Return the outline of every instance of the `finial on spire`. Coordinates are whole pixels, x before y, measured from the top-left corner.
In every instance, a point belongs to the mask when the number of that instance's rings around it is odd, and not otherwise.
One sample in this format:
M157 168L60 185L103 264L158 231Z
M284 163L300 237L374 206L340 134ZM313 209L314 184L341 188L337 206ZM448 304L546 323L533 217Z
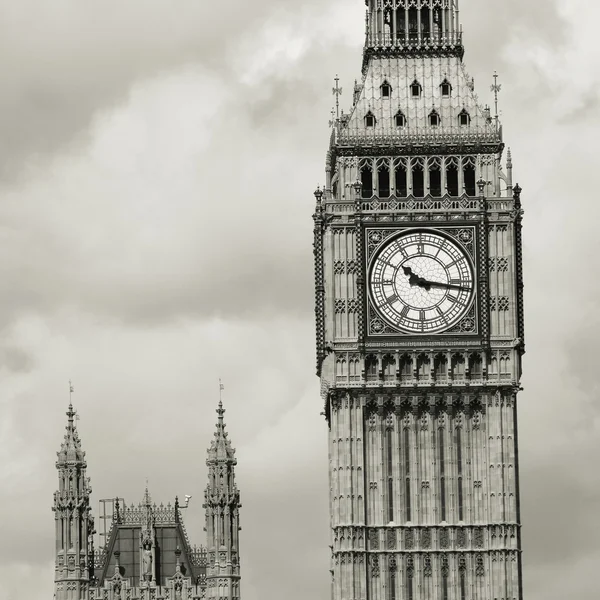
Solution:
M336 111L334 107L332 107L331 112L331 118L329 121L329 127L333 127L335 125L336 121Z
M339 98L342 93L343 93L343 88L339 87L339 83L340 79L338 74L336 74L336 76L334 80L335 82L335 86L332 90L333 93L336 97L336 114L338 120L340 115L339 102Z
M223 407L223 404L221 400L219 402L218 408L216 411L218 415L218 419L219 421L218 425L221 426L223 425L223 422L225 410Z
M68 427L72 429L74 425L74 419L76 415L76 413L71 402L69 404L68 410L66 414L68 417Z
M72 401L72 395L74 391L74 388L71 380L69 380L69 407L67 413L66 413L68 417L69 422L69 426L72 427L73 425L75 414L76 414L73 408Z
M144 496L144 505L147 507L151 506L151 497L149 491L148 477L147 479L146 477L146 484Z
M502 87L501 84L498 84L498 75L496 70L494 73L494 83L491 87L491 91L494 92L495 102L495 116L496 128L498 131L499 125L499 112L498 105L499 107L498 98L499 93Z

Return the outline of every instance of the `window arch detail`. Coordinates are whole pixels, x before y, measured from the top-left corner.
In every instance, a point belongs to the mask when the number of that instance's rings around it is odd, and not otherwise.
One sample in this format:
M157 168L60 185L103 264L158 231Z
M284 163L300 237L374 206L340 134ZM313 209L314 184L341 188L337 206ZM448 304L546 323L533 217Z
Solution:
M466 109L464 109L459 113L458 117L458 121L460 126L466 126L470 125L471 119L471 117L469 113Z
M411 93L412 98L417 98L421 96L422 92L422 87L420 83L415 79L411 85L410 87Z
M375 127L377 121L375 115L370 111L369 110L365 116L365 126L368 127Z
M450 97L452 93L452 86L448 80L449 79L445 78L440 85L440 89L442 97Z
M381 95L383 98L387 98L391 97L392 93L392 88L388 81L384 79L384 81L380 87L381 91Z
M361 195L363 199L367 199L372 197L374 192L374 185L373 166L371 160L363 160L360 164L359 169L360 179L362 188L361 191Z

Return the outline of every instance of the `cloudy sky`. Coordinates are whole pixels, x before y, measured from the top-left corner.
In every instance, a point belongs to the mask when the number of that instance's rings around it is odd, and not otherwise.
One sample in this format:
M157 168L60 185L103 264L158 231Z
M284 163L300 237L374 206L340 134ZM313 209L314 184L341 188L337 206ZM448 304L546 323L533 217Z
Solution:
M54 532L51 496L57 484L54 462L63 435L71 380L95 501L120 494L129 502L141 500L146 479L157 502L192 493L186 524L192 541L203 542L201 496L206 481L205 454L214 428L219 376L224 380L228 427L239 457L238 477L242 495L243 600L286 599L329 598L329 573L326 429L314 366L311 192L323 181L333 78L339 72L347 106L354 78L359 76L364 23L363 0L233 0L217 3L194 0L53 0L0 1L0 398L0 600L49 598L53 588ZM526 597L530 600L588 599L597 593L600 423L597 353L600 238L597 233L600 205L597 193L600 73L599 6L586 0L463 0L461 6L467 52L465 60L483 104L492 101L489 89L495 68L500 74L505 139L513 151L516 179L524 187L527 356L519 410Z

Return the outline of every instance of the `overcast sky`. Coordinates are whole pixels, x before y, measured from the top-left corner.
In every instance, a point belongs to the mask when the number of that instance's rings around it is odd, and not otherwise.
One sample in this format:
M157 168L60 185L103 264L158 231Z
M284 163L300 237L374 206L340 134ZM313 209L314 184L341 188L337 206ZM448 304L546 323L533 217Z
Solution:
M57 486L55 459L64 433L71 378L97 515L98 499L120 495L130 502L141 500L146 479L157 502L193 494L185 522L192 542L203 542L202 492L206 481L205 458L215 424L219 376L225 383L226 422L238 457L238 480L242 495L242 599L329 599L329 562L327 433L314 366L312 235L313 189L323 181L333 76L340 73L344 106L349 107L353 80L360 75L364 20L363 0L232 0L216 3L194 0L53 0L0 0L0 507L0 600L46 600L53 590L54 534L52 495ZM499 70L505 141L512 147L516 181L523 185L527 354L519 414L526 599L531 600L586 600L597 595L600 524L600 418L598 364L600 265L598 166L600 46L597 42L600 5L584 0L462 0L467 65L482 103L490 103L493 70Z

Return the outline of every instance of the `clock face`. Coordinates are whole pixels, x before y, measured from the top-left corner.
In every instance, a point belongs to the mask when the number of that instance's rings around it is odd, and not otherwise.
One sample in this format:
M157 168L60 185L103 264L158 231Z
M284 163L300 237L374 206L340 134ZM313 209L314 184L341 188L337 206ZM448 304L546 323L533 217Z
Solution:
M443 332L456 324L471 306L474 296L474 272L470 259L455 241L436 232L421 230L412 230L390 239L376 254L370 265L369 286L372 300L381 316L394 327L406 333L426 334Z

